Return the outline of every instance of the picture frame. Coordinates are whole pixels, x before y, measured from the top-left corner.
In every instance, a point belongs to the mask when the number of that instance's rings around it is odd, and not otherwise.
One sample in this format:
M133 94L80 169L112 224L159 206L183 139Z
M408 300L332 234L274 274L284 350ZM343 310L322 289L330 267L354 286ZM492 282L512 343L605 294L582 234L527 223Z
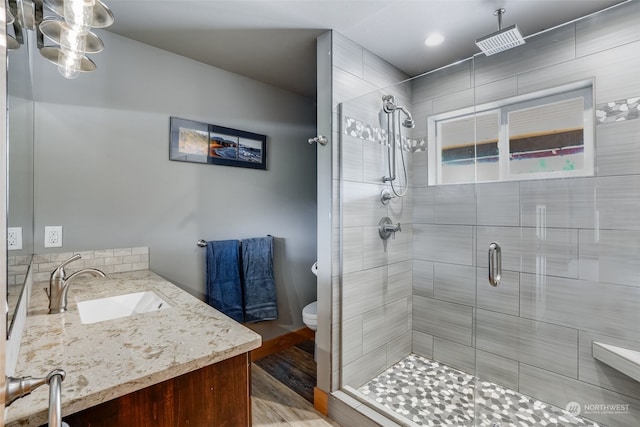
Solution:
M169 160L187 162L231 166L267 170L267 156L266 135L175 117L170 117L170 137Z

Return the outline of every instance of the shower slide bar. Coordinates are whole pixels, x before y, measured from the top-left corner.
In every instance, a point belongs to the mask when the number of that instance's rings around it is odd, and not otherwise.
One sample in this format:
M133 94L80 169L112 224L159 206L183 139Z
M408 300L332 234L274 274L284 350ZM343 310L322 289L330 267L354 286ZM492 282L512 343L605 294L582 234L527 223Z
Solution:
M497 287L500 283L501 279L501 248L498 242L492 242L489 246L488 256L488 260L489 270L488 268L489 275L488 279L491 286Z

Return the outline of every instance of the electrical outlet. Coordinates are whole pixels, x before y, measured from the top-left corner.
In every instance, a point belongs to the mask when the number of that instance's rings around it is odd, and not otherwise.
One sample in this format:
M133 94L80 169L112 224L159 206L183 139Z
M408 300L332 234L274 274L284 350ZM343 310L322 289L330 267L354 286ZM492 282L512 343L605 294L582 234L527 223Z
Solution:
M47 248L58 247L62 247L62 226L45 226L44 247Z
M7 232L7 246L8 250L22 250L22 227L8 227Z

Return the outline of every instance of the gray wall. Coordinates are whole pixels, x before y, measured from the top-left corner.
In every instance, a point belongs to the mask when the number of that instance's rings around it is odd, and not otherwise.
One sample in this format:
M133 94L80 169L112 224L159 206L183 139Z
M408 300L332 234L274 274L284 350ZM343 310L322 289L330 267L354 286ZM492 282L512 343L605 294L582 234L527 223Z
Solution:
M29 51L23 48L8 52L7 88L8 92L7 102L9 111L8 115L9 161L8 227L22 227L22 250L9 250L9 256L30 256L33 252L33 117L34 113L31 74L29 63ZM14 284L10 276L9 285Z
M279 320L252 325L265 340L302 327L301 309L316 298L316 282L310 268L316 257L316 151L305 142L315 132L315 108L312 100L106 32L101 32L107 48L95 58L99 70L70 81L59 77L56 67L37 57L35 66L36 130L35 234L36 253L52 252L43 248L44 225L63 225L63 247L58 252L145 246L150 246L150 269L197 295L204 294L205 250L196 246L196 240L240 239L270 234L276 237L275 270L279 303ZM169 116L175 116L268 135L268 171L168 161Z
M637 426L640 415L640 384L591 357L591 342L595 340L640 351L640 256L638 251L640 194L640 119L599 124L596 128L596 172L595 177L427 187L427 152L414 152L413 279L413 351L560 407L572 401L582 404L629 404L629 413L616 415L593 413L584 416L614 426ZM421 128L426 131L426 116L594 77L594 106L640 96L640 2L632 3L529 39L525 45L493 57L478 56L472 64L470 60L413 81L413 109L421 112ZM504 280L498 288L491 287L487 280L487 252L490 241L498 241L502 246ZM546 239L536 239L536 206L546 206Z

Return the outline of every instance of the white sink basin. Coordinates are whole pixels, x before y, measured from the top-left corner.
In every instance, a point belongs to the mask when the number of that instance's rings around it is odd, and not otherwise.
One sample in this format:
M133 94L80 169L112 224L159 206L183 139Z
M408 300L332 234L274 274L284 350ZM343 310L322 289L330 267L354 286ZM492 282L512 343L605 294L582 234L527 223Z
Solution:
M137 314L141 314L169 308L170 306L167 302L151 291L146 291L105 298L83 301L77 303L78 308L82 324L88 324L125 317Z

